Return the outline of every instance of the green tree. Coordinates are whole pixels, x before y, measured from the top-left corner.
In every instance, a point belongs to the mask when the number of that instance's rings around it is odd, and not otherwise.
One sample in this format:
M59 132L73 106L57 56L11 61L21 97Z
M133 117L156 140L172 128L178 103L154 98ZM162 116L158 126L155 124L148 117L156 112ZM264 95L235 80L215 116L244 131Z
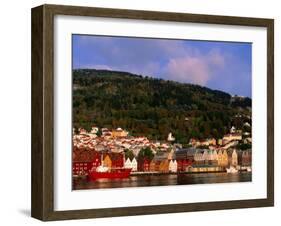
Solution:
M125 154L125 158L127 159L128 158L131 160L135 157L132 151L133 150L126 149L124 150Z
M139 153L138 155L138 159L142 160L145 159L152 160L154 156L153 152L152 151L149 147L145 147L147 148L142 148Z

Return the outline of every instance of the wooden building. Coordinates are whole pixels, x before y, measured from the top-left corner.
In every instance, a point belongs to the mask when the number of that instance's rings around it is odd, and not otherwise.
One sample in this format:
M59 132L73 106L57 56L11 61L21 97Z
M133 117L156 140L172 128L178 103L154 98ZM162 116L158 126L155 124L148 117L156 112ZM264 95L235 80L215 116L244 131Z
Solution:
M161 172L165 173L169 172L169 160L166 159L166 160L161 161L159 167L159 172Z
M234 167L238 166L238 155L236 149L232 149L228 150L228 157L229 165L232 166L236 166Z
M249 148L248 150L245 150L241 151L243 150L238 151L238 165L243 166L241 167L251 166L252 164L252 152Z
M112 167L112 162L110 157L109 154L106 154L104 158L103 159L103 166L110 168Z
M98 166L101 165L101 154L92 149L74 147L73 149L72 162L72 172L74 176L85 175L87 175L89 170Z
M194 148L188 148L186 149L177 149L175 153L175 158L177 162L177 171L186 171L186 168L194 163L194 156L196 152L196 149Z
M135 156L131 162L132 167L132 171L137 171L138 169L138 164L136 159Z
M170 160L169 165L169 171L172 172L177 172L177 167L178 169L177 165L177 161L175 160Z
M139 159L138 162L138 171L142 171L146 172L150 170L150 160L145 158L143 159Z
M131 169L132 169L132 163L130 159L131 158L127 158L127 159L124 164L124 168Z

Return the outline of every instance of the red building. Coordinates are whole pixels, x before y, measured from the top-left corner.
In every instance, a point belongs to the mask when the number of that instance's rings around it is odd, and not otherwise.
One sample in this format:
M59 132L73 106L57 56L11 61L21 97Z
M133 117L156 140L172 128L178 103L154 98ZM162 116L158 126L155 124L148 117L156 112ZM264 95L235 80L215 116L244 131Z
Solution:
M140 159L142 160L138 160L138 171L149 171L150 169L150 161L147 159Z
M122 153L110 153L109 156L112 162L112 168L123 168L124 166L124 154Z
M177 162L177 171L186 171L186 169L187 167L192 165L192 161L191 161L187 159L178 159Z
M175 158L177 162L177 170L180 171L186 171L186 168L194 163L194 158L195 150L197 149L191 148L187 149L178 149L175 153Z
M80 148L74 148L73 150L73 154L72 159L73 157L72 166L72 171L73 175L87 175L89 170L93 168L91 167L99 167L97 166L101 165L101 157L100 153L92 149Z

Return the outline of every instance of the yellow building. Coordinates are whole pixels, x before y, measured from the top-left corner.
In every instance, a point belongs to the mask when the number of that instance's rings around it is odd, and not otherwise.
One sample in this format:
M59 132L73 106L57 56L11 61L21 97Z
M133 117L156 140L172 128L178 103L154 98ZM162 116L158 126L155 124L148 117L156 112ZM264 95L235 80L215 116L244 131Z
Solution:
M150 163L149 167L150 171L156 171L156 164L154 160L153 159Z
M112 162L109 156L110 155L106 155L106 156L103 161L103 165L106 167L111 168L112 166Z
M128 136L128 132L127 131L120 128L115 129L117 130L113 130L111 135L113 138L124 137Z
M222 150L219 150L217 155L218 163L219 166L222 166Z
M226 150L224 150L222 155L222 159L221 166L225 166L224 167L228 165L228 155Z
M159 166L159 171L162 172L169 172L169 161L168 160L164 160L163 162L162 160Z
M234 134L230 134L224 135L222 142L223 145L229 142L236 140L242 140L242 135L239 133L232 133Z
M212 138L211 138L207 140L209 145L216 145L216 139Z
M226 167L228 164L228 155L226 150L222 151L223 150L219 150L217 156L218 166Z

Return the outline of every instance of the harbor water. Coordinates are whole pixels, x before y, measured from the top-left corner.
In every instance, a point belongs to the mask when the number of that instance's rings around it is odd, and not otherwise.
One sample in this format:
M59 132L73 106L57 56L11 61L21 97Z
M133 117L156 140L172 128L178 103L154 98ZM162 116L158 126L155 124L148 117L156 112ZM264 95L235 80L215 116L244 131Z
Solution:
M95 189L118 188L133 187L156 186L181 185L203 184L220 183L245 182L251 182L252 178L252 173L244 171L245 172L231 173L220 172L218 173L190 173L178 174L138 175L132 175L128 178L122 179L99 179L94 181L90 181L86 178L73 178L73 190L88 189Z

